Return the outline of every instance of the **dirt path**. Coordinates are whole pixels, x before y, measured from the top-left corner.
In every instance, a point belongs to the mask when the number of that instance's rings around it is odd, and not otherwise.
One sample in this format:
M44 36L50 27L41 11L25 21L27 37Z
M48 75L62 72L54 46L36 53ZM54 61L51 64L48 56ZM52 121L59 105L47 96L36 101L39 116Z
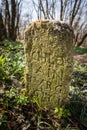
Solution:
M86 65L87 65L87 54L83 54L75 53L74 55L74 59Z

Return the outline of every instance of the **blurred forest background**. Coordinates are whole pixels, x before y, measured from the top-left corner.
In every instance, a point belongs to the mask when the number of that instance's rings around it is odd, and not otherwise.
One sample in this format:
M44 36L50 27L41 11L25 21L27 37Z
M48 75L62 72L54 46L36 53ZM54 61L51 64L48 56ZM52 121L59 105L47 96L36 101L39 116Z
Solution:
M87 0L0 0L0 130L87 130ZM72 26L74 30L75 37L74 58L74 70L72 76L72 81L70 87L70 99L64 108L58 107L60 108L55 108L54 112L50 110L45 109L41 109L36 99L32 102L26 94L26 90L24 80L24 71L25 67L24 54L23 43L24 45L24 31L27 26L34 21L39 20L43 20L45 19L56 20L60 20L65 22Z
M2 38L8 39L14 41L17 39L23 39L23 33L28 24L34 21L40 19L44 19L59 20L67 22L69 25L73 27L75 34L75 43L78 47L79 46L83 44L86 46L87 38L87 1L85 0L1 0L0 5L0 40L4 39Z

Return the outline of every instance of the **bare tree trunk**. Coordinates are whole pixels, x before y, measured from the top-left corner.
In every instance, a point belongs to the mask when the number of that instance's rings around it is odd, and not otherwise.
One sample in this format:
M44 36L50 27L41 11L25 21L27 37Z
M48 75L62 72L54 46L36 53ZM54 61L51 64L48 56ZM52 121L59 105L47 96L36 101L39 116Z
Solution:
M68 0L60 0L60 20L63 21L64 19L64 15L67 15L65 13L67 6Z
M55 15L55 5L54 0L52 0L52 19L54 19Z
M10 17L9 5L8 0L5 0L5 15L6 23L5 23L7 27L8 37L9 38L10 38L11 30Z
M84 41L87 37L87 33L85 34L84 34L82 38L78 44L77 45L78 47L82 45Z
M16 5L15 0L11 0L11 32L10 37L14 42L16 39L16 33L15 30L16 32L15 27L16 14Z
M63 0L60 0L60 20L63 21Z
M49 19L49 11L48 4L48 0L46 0L46 14L45 19Z
M2 13L0 11L0 40L1 42L4 38L8 38L7 37L6 29L3 23Z
M70 20L70 25L72 26L75 18L79 10L81 3L82 0L75 0L74 3L74 4L71 15Z
M11 40L15 41L17 37L17 33L19 26L20 14L19 10L20 12L20 4L22 0L2 0L3 6L2 8L4 9L3 15L4 17L4 22L7 32L7 37L10 41Z
M50 15L51 19L55 19L55 4L56 4L56 0L52 0L52 2L50 6L49 15ZM50 10L52 10L51 12ZM53 8L51 9L51 8Z
M42 0L40 0L40 9L43 13L45 19L46 18L46 14L42 3Z
M38 19L42 19L44 16L44 19L54 19L55 17L55 8L56 0L51 0L49 3L49 0L38 0L38 4L34 2L36 1L32 0L35 10L37 14Z

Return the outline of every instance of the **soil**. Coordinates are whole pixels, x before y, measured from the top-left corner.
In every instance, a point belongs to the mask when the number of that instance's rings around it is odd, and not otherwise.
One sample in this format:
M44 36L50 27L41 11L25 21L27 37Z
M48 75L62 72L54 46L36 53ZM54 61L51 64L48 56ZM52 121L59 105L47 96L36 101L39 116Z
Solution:
M78 61L87 66L87 54L81 54L76 52L75 54L74 52L74 59Z

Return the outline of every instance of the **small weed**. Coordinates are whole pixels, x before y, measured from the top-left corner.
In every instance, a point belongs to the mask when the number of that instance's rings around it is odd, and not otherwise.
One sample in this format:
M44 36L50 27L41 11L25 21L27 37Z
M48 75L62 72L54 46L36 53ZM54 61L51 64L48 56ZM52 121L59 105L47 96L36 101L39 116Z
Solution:
M56 107L54 111L58 116L60 118L66 118L70 116L71 116L71 114L69 110L61 107Z
M75 60L74 63L74 70L81 72L87 72L87 67L84 65Z

